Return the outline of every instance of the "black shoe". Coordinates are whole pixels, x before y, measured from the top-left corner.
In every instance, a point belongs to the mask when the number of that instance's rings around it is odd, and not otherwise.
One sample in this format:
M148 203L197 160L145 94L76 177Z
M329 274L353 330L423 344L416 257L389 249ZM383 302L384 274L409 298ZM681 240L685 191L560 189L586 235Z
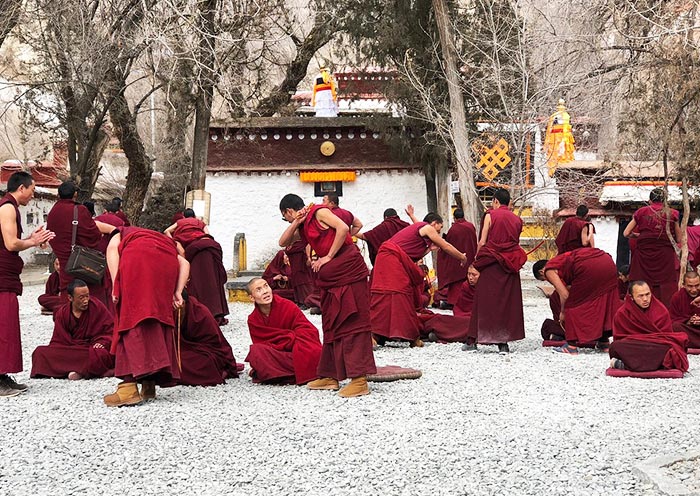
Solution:
M498 349L500 354L506 354L510 353L509 347L507 343L502 343L498 344Z
M0 380L0 398L3 397L11 397L16 396L21 394L21 391L11 388L4 380Z
M462 346L462 351L470 352L477 351L477 344L475 343L464 343Z
M612 359L611 360L611 368L617 369L620 370L624 370L625 368L624 364L620 359L614 358Z
M431 331L428 335L427 340L429 342L437 342L438 340L438 338L435 333Z
M27 390L28 386L24 384L17 383L13 378L8 375L0 376L0 382L10 388L17 391L22 392Z
M309 313L312 315L321 315L322 313L321 309L318 307L310 307Z
M454 306L454 305L447 303L447 301L441 301L440 304L440 309L447 310L452 310Z

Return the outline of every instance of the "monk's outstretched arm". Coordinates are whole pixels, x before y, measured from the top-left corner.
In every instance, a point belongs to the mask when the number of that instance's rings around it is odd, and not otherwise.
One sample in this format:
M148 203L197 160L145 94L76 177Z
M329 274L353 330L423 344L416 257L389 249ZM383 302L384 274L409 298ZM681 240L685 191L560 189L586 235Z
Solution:
M190 265L188 261L182 256L178 255L178 260L179 266L177 283L175 291L173 295L173 304L174 308L179 308L184 305L184 301L182 297L182 292L189 278L190 269Z
M408 215L411 220L412 223L415 223L419 221L418 218L415 217L414 213L414 209L413 205L409 204L408 204L405 209L406 214Z
M357 235L362 228L363 227L363 223L356 217L354 217L350 230L350 235L353 236L357 236Z
M177 223L174 223L164 230L164 234L169 237L172 238L173 236L172 234L177 227Z
M430 225L426 225L419 230L419 234L424 237L426 236L438 247L454 258L459 260L463 265L466 264L467 260L466 254L462 253L451 244L442 238L434 228Z
M316 211L316 219L324 225L335 230L335 237L332 245L327 255L311 263L312 270L317 273L322 266L331 261L343 245L349 232L349 229L347 225L329 209L324 208Z
M560 320L564 322L564 309L565 303L569 296L569 292L566 286L559 276L556 269L545 269L545 278L552 284L559 295L561 304Z
M94 221L101 234L111 234L116 228L116 227L110 224L99 221Z
M635 229L637 225L635 219L633 218L626 227L623 233L623 236L627 238L636 237L640 236L639 235L638 233L634 233L634 229Z

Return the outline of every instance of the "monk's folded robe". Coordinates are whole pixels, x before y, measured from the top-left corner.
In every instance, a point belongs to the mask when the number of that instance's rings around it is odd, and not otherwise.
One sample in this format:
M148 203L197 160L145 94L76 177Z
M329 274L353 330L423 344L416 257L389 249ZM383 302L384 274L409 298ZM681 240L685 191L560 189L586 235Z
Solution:
M284 263L285 250L280 250L270 262L266 268L262 276L273 291L273 293L283 298L295 301L295 294L291 282L291 270L290 266ZM286 280L275 279L276 275L286 276Z
M296 241L285 249L288 257L291 271L290 281L295 294L294 301L298 304L305 304L308 297L316 292L315 281L311 268L307 264L306 246L307 244L306 240L301 239Z
M349 211L340 207L335 207L331 209L334 215L338 217L351 229L355 218L353 214Z
M60 276L58 271L54 271L47 280L45 286L45 292L38 297L39 304L44 308L53 312L65 303L60 295Z
M622 360L628 370L642 372L661 369L676 369L686 372L689 366L686 352L688 339L685 333L673 331L670 315L665 306L657 298L653 297L650 306L645 310L641 309L629 296L615 315L613 323L613 341L610 346L609 356Z
M632 253L629 276L631 281L640 280L646 281L653 293L662 303L668 307L672 296L678 288L679 270L676 266L677 260L673 244L669 239L666 228L669 223L673 233L673 224L678 222L679 215L677 210L672 209L664 215L662 203L653 203L637 210L633 217L636 222L639 236L636 240L636 247Z
M112 376L114 372L114 358L110 353L115 318L99 300L90 299L87 310L78 318L73 314L71 304L67 303L58 308L54 314L54 330L49 345L37 347L33 353L31 377L66 378L70 372L77 372L85 378L106 377ZM95 344L101 344L103 348L95 348Z
M122 227L119 248L119 268L113 291L118 300L114 334L111 351L115 356L115 377L139 379L147 376L161 386L173 386L180 378L174 338L175 326L172 304L179 271L175 242L166 236L151 230L134 227Z
M289 384L304 384L318 377L317 371L321 355L322 346L317 329L294 303L274 294L269 316L265 316L257 306L248 318L248 325L252 342L246 361L251 364L253 382Z
M410 224L402 220L397 216L392 216L386 218L378 225L372 229L362 234L367 243L369 256L371 264L374 266L377 254L382 244L404 228L409 226Z
M462 283L466 280L468 267L473 262L476 252L477 245L476 232L474 225L463 219L455 219L454 223L446 234L445 239L448 243L452 244L460 253L464 253L467 258L465 265L441 249L437 253L437 266L438 290L446 296L447 303L451 305L455 304L459 296L462 287Z
M581 235L584 227L589 226L595 232L592 223L578 217L569 217L564 222L555 240L559 255L583 247L581 239Z
M474 301L475 291L475 287L469 284L467 279L461 286L459 296L453 308L453 315L459 317L471 317Z
M544 319L541 329L541 333L543 340L550 340L561 341L565 340L565 332L560 323L561 301L558 293L554 290L548 298L551 312L552 310L552 319Z
M208 308L217 321L221 321L229 312L225 289L227 275L223 263L223 255L221 245L211 237L207 235L195 239L184 245L186 258L190 264L190 279L187 286L188 293Z
M196 386L211 386L223 384L227 378L238 378L237 365L231 347L222 332L217 322L209 310L193 296L189 295L182 313L180 326L181 332L180 339L181 367L181 377L177 384Z
M569 288L569 296L564 305L565 322L564 326L566 340L570 342L587 343L599 340L612 329L613 318L619 306L617 283L617 269L610 255L600 249L585 247L558 255L549 261L545 267L545 271L553 269L557 271L561 279Z
M8 250L5 246L3 237L0 232L0 322L3 322L0 326L0 374L16 373L23 371L18 296L22 295L23 286L20 277L24 264L19 252ZM12 204L15 210L17 238L22 240L22 233L21 216L18 203L11 194L7 193L4 197L0 198L0 206L8 203Z
M688 348L700 348L700 325L688 324L689 319L694 316L700 316L700 308L692 304L693 299L684 288L680 288L671 299L669 310L673 325L674 331L683 332L688 336Z
M452 315L435 313L427 309L421 309L418 314L418 318L420 323L420 337L428 340L430 333L434 334L438 342L442 343L465 342L467 338L469 325L469 317L460 317Z
M521 286L519 272L528 257L518 243L523 221L506 207L501 207L487 211L491 218L491 225L486 243L479 251L473 263L474 267L481 273L476 287L472 315L470 321L469 338L483 344L497 344L524 339L525 335Z

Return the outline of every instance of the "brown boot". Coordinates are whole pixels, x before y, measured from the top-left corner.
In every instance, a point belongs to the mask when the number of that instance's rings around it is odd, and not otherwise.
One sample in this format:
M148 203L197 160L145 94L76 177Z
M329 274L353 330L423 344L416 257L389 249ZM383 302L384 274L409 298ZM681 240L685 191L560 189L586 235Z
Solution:
M424 342L419 338L415 340L410 342L410 346L411 348L416 347L420 348L424 346Z
M339 388L339 384L337 380L332 378L321 378L310 382L307 384L307 388L313 390L330 390L337 391Z
M141 390L141 398L144 400L152 400L156 398L156 386L155 381L142 381Z
M137 387L137 384L133 382L129 383L124 382L119 384L115 393L107 395L103 398L106 405L110 407L115 407L140 404L142 400Z
M370 392L366 376L360 376L362 377L353 378L349 384L348 384L339 391L339 396L346 398L350 398L369 394Z

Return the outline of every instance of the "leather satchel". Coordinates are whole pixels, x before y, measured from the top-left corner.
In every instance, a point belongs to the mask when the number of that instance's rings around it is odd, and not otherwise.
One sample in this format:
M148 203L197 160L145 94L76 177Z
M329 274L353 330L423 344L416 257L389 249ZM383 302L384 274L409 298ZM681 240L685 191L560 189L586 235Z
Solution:
M102 283L106 268L106 259L104 254L97 250L77 245L76 244L78 221L78 205L75 205L73 214L72 229L71 254L70 254L65 271L74 277L83 280L88 283L97 284Z

